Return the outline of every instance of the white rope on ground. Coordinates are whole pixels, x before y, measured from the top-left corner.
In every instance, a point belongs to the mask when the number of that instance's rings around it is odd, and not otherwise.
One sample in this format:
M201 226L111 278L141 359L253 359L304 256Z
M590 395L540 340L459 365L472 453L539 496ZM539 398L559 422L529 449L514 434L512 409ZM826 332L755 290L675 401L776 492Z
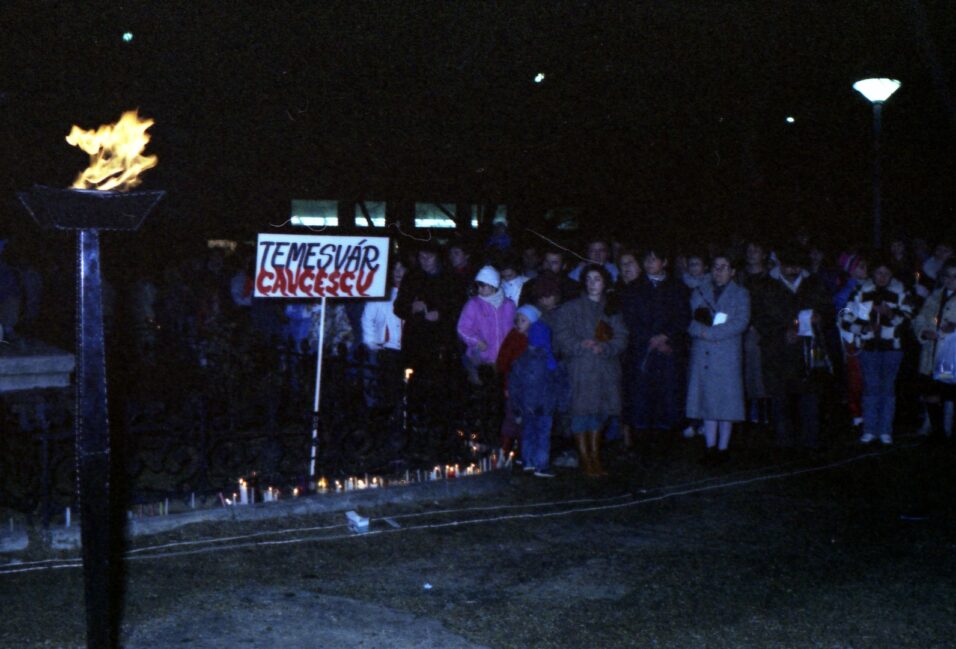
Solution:
M607 502L624 498L631 498L634 494L626 494L602 498L587 498L533 503L503 504L478 507L435 510L393 515L389 517L396 520L427 517L439 515L487 511L548 507L597 502ZM210 537L189 541L185 541L142 547L129 550L127 554L141 553L159 549L207 543L216 543L300 532L308 532L329 529L343 528L348 525L344 524L314 527L296 527L225 537ZM741 471L723 476L713 476L699 480L671 485L663 485L640 491L646 494L668 489L680 488L709 482L734 476L782 467L784 464ZM0 570L5 566L0 565ZM46 560L46 562L58 560ZM21 566L26 564L16 564Z
M669 487L680 489L656 496L621 503L569 509L555 512L514 514L458 521L454 521L372 531L359 535L349 534L329 536L313 536L282 540L262 541L178 551L127 556L129 561L185 556L227 550L274 545L285 545L312 542L352 539L404 532L508 521L541 519L626 508L665 500L670 498L712 491L825 471L889 453L898 448L865 453L824 465L814 466L791 471L768 474L745 479L726 481L711 485L689 488ZM62 564L23 567L27 564L7 564L0 566L0 576L34 571L81 567L83 563L75 559L64 559ZM168 544L146 548L139 548L141 552L172 547L180 544ZM620 499L623 495L604 499L580 499L576 502L588 501L595 502ZM471 508L479 510L521 507L521 504L486 508ZM335 525L310 528L314 530L333 529L344 526ZM417 516L437 515L441 511L413 514ZM302 531L301 527L277 532L282 533ZM468 509L456 510L444 510L448 513L460 513ZM197 544L205 541L182 542L182 544ZM59 560L45 560L50 564ZM528 506L541 506L545 504L532 504Z
M266 536L272 536L296 532L308 532L347 527L346 524L338 524L334 525L296 528L288 528L281 530L273 530L226 537L213 537L189 541L174 542L153 546L146 546L129 550L126 554L132 554L146 552L155 549L199 544L204 543L215 543L261 537Z

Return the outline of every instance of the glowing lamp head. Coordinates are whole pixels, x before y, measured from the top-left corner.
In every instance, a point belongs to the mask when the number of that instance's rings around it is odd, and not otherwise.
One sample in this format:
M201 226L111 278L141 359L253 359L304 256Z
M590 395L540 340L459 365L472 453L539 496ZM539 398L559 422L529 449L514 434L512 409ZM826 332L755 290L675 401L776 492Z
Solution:
M538 72L533 79L536 84L538 84L542 83L545 79L546 78L544 73L543 73Z
M880 103L884 102L901 86L901 82L895 79L883 78L869 78L855 82L852 87L873 103Z
M785 120L788 124L792 124L795 123L795 118L792 116L787 116L785 119Z
M132 42L134 36L132 32L128 31L127 31L122 34L122 40L127 43Z

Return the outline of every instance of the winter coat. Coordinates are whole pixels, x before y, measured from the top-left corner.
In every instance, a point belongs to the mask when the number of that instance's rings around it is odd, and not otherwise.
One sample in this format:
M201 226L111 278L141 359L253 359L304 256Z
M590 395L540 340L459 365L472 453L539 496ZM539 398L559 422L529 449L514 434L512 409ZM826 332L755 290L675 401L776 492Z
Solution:
M939 288L929 295L918 314L912 321L912 326L915 334L921 345L921 352L919 362L919 373L926 375L932 375L936 355L940 341L927 340L922 337L924 333L932 331L939 333L940 327L943 323L956 324L956 293L952 293L944 298L945 288Z
M452 349L457 346L454 333L458 315L465 300L464 296L459 294L460 287L452 276L443 271L431 276L418 267L409 271L402 281L394 305L394 314L404 322L402 347L412 367L433 361L436 356L449 354ZM428 309L437 311L440 317L434 322L426 320L425 313L412 313L412 305L417 300L423 301Z
M502 344L509 331L513 328L516 306L511 300L504 298L497 308L487 301L477 296L468 300L461 312L457 327L459 338L466 344L468 356L480 364L494 364ZM482 352L478 347L479 342L484 342L486 346Z
M794 293L781 280L775 279L756 285L751 293L751 319L760 336L763 377L768 396L781 397L787 394L806 392L818 386L818 382L808 381L812 375L806 361L806 345L810 344L809 339L800 338L788 343L787 331L796 331L795 323L801 310L811 309L820 316L821 325L816 328L819 334L824 326L830 326L835 320L832 296L817 277L805 276ZM827 338L818 334L816 343L823 344ZM831 356L835 351L827 349Z
M601 415L619 416L621 409L621 371L619 357L627 345L628 333L621 314L605 315L605 301L595 302L584 296L562 305L555 314L554 337L555 350L567 364L572 394L570 411L572 416ZM581 346L582 341L595 338L599 322L603 322L610 327L610 339L602 342L603 350L597 354Z
M508 378L509 396L512 410L516 416L552 416L557 413L567 411L571 401L571 387L565 367L560 364L553 370L548 370L546 350L536 347L530 347L513 364Z
M893 278L885 288L878 288L872 279L867 279L856 288L847 304L840 312L839 324L843 340L864 351L890 351L902 349L903 336L913 314L913 299L900 281ZM889 310L889 316L882 316L873 308L879 304L885 304Z
M626 383L625 422L635 427L660 430L674 428L682 422L686 406L687 329L690 322L689 292L681 280L670 276L656 284L645 274L621 290L619 297L623 316L629 332L629 344L622 361ZM662 333L667 335L671 353L667 354L649 350L649 342L652 337Z
M505 378L505 387L507 390L507 377L509 376L512 365L526 350L528 345L528 338L526 334L521 332L517 329L513 328L507 335L499 351L496 361L496 368L499 374Z
M394 303L399 289L393 287L390 292L390 300L369 300L364 305L361 318L362 342L371 350L387 349L401 350L401 344L403 323L394 313Z
M713 313L724 313L728 317L725 323L709 326L695 320L691 322L688 331L692 341L690 359L686 414L688 418L710 420L743 421L745 413L745 396L743 380L743 338L749 326L750 314L750 299L748 291L734 282L728 283L718 298L714 298L714 285L708 281L692 292L690 304L692 314L699 308L709 309Z

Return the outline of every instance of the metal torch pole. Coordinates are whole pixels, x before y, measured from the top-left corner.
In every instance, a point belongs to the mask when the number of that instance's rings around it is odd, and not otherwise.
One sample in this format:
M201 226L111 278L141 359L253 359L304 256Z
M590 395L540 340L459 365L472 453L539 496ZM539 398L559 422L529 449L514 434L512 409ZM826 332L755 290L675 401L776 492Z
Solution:
M76 469L77 491L81 516L81 533L86 607L87 647L91 649L112 649L112 625L115 620L112 596L112 575L110 501L110 444L108 414L100 265L99 232L95 229L81 229L78 234L77 338L76 377L77 384L76 421Z

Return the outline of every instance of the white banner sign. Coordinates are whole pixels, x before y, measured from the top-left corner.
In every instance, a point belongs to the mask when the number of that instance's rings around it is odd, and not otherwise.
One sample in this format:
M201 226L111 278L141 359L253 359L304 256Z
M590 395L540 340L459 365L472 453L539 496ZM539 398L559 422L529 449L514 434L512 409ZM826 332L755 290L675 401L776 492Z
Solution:
M259 297L282 298L386 298L387 287L389 238L380 237L315 236L265 233L258 235L254 296Z

